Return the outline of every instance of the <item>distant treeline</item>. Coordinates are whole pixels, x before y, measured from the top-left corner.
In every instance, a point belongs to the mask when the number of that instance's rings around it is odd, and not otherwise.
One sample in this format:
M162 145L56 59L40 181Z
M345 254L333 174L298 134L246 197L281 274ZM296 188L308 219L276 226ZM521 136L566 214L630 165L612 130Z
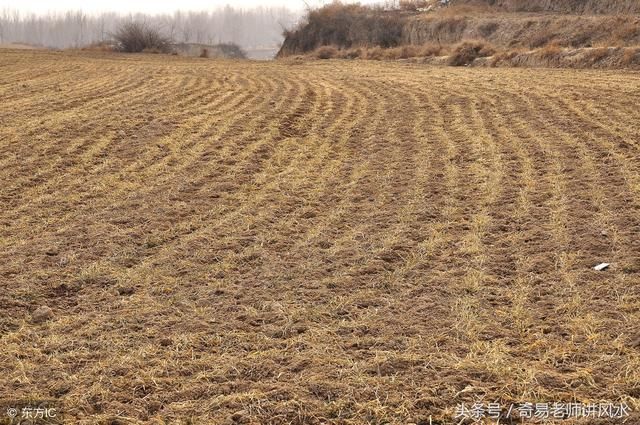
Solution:
M228 6L211 11L195 12L176 12L172 14L156 15L137 14L125 15L114 13L88 14L80 11L42 15L20 13L16 10L5 9L0 11L0 43L22 43L46 47L59 48L81 47L110 40L112 35L122 23L130 21L143 22L157 29L176 43L200 43L205 44L234 43L246 48L257 48L280 45L283 28L288 27L298 19L297 14L284 7L258 7L251 9L239 9Z

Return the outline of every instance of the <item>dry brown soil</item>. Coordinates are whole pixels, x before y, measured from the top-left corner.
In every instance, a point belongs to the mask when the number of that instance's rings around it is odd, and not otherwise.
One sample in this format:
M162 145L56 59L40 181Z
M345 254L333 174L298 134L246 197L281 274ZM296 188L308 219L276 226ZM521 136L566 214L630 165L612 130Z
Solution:
M360 61L231 62L165 57L2 50L0 58L0 400L30 397L60 399L68 423L319 424L379 424L452 423L456 404L478 400L506 402L626 402L636 411L640 404L640 73L534 69L465 69ZM600 261L613 264L604 273L591 270Z

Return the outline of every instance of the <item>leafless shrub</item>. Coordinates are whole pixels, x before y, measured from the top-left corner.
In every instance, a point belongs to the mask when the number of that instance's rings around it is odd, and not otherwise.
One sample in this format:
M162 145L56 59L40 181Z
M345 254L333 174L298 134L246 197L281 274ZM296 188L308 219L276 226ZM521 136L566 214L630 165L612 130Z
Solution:
M344 51L342 57L346 59L354 59L361 58L364 56L363 49L361 48L352 48Z
M438 44L428 43L422 46L420 50L420 56L429 57L435 56L439 56L442 53L443 49L442 45Z
M555 36L553 33L546 31L542 31L539 33L534 35L529 39L528 46L533 49L539 48L546 45L550 43Z
M448 61L449 65L456 66L465 66L471 64L476 59L480 57L485 57L493 55L495 53L495 49L490 45L481 41L465 41L458 45L450 56Z
M420 49L418 46L410 45L406 45L398 47L386 49L385 53L386 59L406 59L419 56L420 54Z
M481 36L486 38L492 35L499 27L499 23L495 21L490 21L479 25L478 30Z
M625 22L616 25L611 35L612 40L612 44L617 45L625 44L629 44L635 42L640 41L640 24L637 22Z
M515 50L510 51L505 51L494 54L489 62L489 66L495 67L502 63L510 64L510 61L517 56L519 52Z
M385 50L379 46L375 46L375 47L368 49L366 55L366 59L373 60L382 60L386 57Z
M402 59L406 59L408 58L420 56L421 50L419 46L411 45L406 45L399 48L400 50L399 54L400 53L399 57Z
M621 62L622 66L640 65L640 48L626 48L622 56Z
M120 26L120 27L113 36L114 40L116 41L118 50L129 53L149 52L154 53L169 53L171 49L170 40L164 36L156 29L150 27L143 22L128 22Z
M562 48L556 43L551 43L538 50L535 54L542 59L549 60L556 59L560 56L562 52Z
M585 30L572 34L567 44L572 47L591 47L593 34L591 31L583 31Z
M315 51L315 54L316 58L321 59L330 59L338 57L338 50L336 47L332 46L322 46Z
M585 58L590 64L594 64L601 61L610 55L609 49L605 47L599 47L601 48L596 48L589 50L585 53Z
M348 49L354 46L369 45L385 47L394 47L401 44L403 27L407 18L403 15L393 11L387 11L380 7L355 4L344 4L335 2L318 9L309 9L305 21L296 28L292 30L284 32L285 40L278 56L283 56L310 52L322 46L334 46L340 49Z

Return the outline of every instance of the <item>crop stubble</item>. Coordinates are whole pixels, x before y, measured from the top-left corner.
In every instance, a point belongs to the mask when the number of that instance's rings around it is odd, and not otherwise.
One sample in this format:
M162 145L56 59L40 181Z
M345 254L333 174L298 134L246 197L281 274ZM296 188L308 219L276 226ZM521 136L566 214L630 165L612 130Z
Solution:
M484 401L623 401L637 409L640 392L640 151L640 74L633 72L505 69L457 69L355 61L257 63L7 50L0 53L0 340L0 398L61 398L67 416L85 424L122 418L141 422L192 418L197 423L245 422L266 423L405 423L429 417L451 420L455 405L484 396ZM32 313L45 304L54 310L48 321L33 320ZM604 273L590 268L603 260L614 265Z

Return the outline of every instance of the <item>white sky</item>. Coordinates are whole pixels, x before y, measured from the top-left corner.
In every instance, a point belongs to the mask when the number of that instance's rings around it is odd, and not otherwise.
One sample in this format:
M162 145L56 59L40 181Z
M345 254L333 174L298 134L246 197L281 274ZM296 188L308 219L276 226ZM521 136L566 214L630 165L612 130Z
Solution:
M88 12L112 11L126 13L130 12L161 13L169 13L179 9L184 11L191 10L199 11L219 8L228 4L237 8L246 8L258 6L285 6L293 10L302 10L306 3L302 0L178 0L118 0L100 1L66 0L0 0L0 10L7 8L13 10L17 9L24 12L34 12L39 14L54 11L81 10ZM327 0L307 0L308 5L315 6L330 2ZM360 3L370 3L374 0L361 0Z

